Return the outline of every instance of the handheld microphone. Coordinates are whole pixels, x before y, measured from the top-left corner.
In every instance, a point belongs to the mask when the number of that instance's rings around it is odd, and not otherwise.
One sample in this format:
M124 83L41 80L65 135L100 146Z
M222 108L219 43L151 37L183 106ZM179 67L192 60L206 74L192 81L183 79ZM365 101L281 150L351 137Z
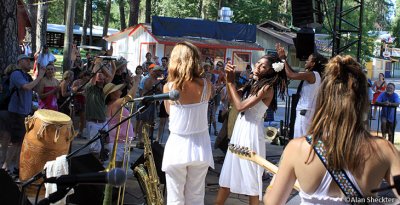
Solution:
M104 60L118 60L118 57L114 56L98 56L98 58L102 58Z
M115 168L117 169L113 169L108 172L88 173L73 175L64 175L57 177L46 178L44 181L46 183L55 183L58 185L68 185L72 186L78 184L109 184L115 186L120 186L124 184L126 180L126 175L124 170L119 168Z
M161 100L171 100L175 101L179 99L179 91L175 90L169 91L171 92L161 94L145 96L137 98L134 99L129 102L136 102L140 101L145 103L146 102Z
M395 188L398 194L400 194L400 175L397 175L393 177L394 185L389 186L381 188L373 189L372 188L371 193L374 193L383 191Z

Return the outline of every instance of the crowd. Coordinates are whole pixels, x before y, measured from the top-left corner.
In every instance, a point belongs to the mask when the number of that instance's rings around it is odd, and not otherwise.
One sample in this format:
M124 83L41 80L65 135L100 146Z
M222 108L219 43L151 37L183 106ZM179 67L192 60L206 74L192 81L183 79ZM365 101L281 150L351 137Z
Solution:
M209 167L214 168L210 138L211 133L217 136L215 148L220 148L226 153L219 181L220 188L214 204L224 204L230 193L247 194L250 204L258 204L262 197L262 176L264 171L259 165L241 158L227 150L228 143L246 147L265 157L264 119L267 108L274 112L277 108L277 100L287 92L288 79L301 80L297 91L298 99L294 135L283 153L278 172L267 189L264 204L285 204L296 179L301 187L300 196L303 204L343 202L344 197L362 197L373 196L370 190L379 186L383 178L392 184L392 176L400 174L400 156L398 150L385 139L387 133L390 140L394 138L393 128L396 124L394 110L400 103L394 84L385 82L383 74L373 83L368 81L360 65L351 56L336 56L329 60L317 53L311 54L306 62L304 72L295 72L286 59L286 50L277 43L276 47L277 55L267 55L260 58L253 67L249 64L240 74L230 59L214 61L211 57L202 58L197 47L186 41L174 47L169 57L153 57L151 52L146 53L144 63L136 67L134 75L127 67L128 61L122 58L112 62L86 52L85 63L75 45L70 70L63 73L61 81L55 78L55 58L46 45L32 58L25 54L20 54L15 65L9 65L1 77L2 102L9 95L10 100L5 109L0 111L0 164L6 171L18 173L18 159L25 132L24 119L38 109L50 109L69 115L73 119L77 116L78 138L94 139L101 130L107 130L132 113L122 103L133 98L179 90L180 98L176 101L168 100L146 104L146 109L135 118L133 124L123 123L119 131L110 131L108 140L97 140L90 144L90 152L102 161L106 160L104 153L111 150L118 134L117 166L122 166L125 142L137 138L137 148L143 148L143 137L148 136L155 142L162 141L169 119L169 136L165 146L162 170L166 172L167 204L204 204L205 178ZM377 106L381 106L382 138L371 135L367 124L370 100ZM110 50L100 51L99 56L112 56L113 50L111 46ZM147 135L141 132L144 125L150 125ZM223 123L222 130L217 130L216 121ZM38 100L38 106L31 106L35 95ZM368 88L376 92L371 100ZM347 181L336 180L344 176ZM143 106L139 103L134 109ZM159 133L154 133L156 127ZM34 70L30 76L32 66ZM371 117L376 117L374 112Z

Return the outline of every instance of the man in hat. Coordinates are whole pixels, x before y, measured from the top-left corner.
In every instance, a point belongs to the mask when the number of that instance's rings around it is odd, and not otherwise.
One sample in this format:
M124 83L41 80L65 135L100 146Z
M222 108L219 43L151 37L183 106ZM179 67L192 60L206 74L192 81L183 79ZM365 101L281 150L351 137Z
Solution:
M155 65L150 71L148 76L150 76L143 80L143 85L142 96L144 96L162 93L162 86L158 78L162 76L164 70L161 66ZM138 144L138 148L143 148L142 129L143 124L152 124L154 123L155 115L155 110L156 108L155 103L151 103L143 113L138 116L139 125L138 123L137 135L140 141ZM152 138L154 129L151 125L151 127L149 131L150 138L151 136Z
M2 113L0 117L0 137L7 133L11 136L11 140L12 146L9 147L3 166L4 169L10 169L10 164L16 154L20 155L19 154L24 135L26 131L24 121L27 116L32 113L32 102L33 90L38 84L43 77L45 73L45 68L40 69L38 76L34 81L28 73L31 69L31 62L32 58L24 54L22 54L17 57L17 69L12 72L10 76L10 84L11 98L8 107L8 113ZM16 161L16 165L20 164Z
M91 79L90 83L87 84L85 88L86 98L86 105L85 107L87 123L87 127L90 139L97 137L98 131L102 129L107 130L106 117L106 106L105 101L106 97L103 91L104 85L111 82L114 76L116 68L115 64L112 60L111 65L112 69L111 73L106 67L102 66L102 58L96 58L94 67L92 72L96 73ZM95 155L96 157L100 158L100 152L102 147L100 139L96 141L90 145L89 151Z
M56 62L56 58L55 57L51 52L49 49L48 45L44 45L41 50L37 60L37 67L39 68L46 67L48 64Z

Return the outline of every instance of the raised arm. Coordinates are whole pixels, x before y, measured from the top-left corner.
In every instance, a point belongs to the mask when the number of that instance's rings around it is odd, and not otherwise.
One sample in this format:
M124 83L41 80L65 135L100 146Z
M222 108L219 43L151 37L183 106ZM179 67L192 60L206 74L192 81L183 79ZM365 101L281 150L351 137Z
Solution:
M286 55L284 47L282 47L278 42L276 45L276 50L280 59L283 61L284 61L285 72L288 78L296 80L304 80L311 84L315 83L315 76L313 72L295 72L288 63L286 59Z
M260 101L265 99L266 98L270 98L269 103L272 99L273 95L273 91L268 85L263 87L257 94L250 97L243 101L241 101L241 98L238 92L234 83L235 74L234 73L234 65L227 63L226 68L225 66L227 84L226 84L230 98L232 103L239 112L245 111L246 110L252 107Z

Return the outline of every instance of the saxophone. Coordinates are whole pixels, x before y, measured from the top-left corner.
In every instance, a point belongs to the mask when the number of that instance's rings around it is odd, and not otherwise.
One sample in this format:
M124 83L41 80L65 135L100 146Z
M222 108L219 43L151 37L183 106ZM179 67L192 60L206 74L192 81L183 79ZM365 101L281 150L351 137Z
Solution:
M146 200L148 205L163 205L164 201L162 192L160 188L160 184L156 169L152 151L151 144L149 140L149 136L148 131L151 125L147 124L143 124L143 129L144 153L145 163L137 166L134 170L135 174L137 174L140 183L144 190L146 196Z

